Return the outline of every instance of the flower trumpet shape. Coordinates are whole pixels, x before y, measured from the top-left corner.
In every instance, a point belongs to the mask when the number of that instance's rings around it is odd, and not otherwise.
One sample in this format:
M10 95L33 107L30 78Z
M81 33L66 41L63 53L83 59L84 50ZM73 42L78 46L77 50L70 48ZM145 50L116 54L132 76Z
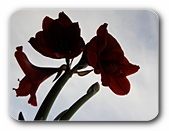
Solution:
M107 24L105 23L99 27L97 31L97 35L91 39L91 40L87 45L86 51L87 53L87 57L86 55L89 65L90 65L94 68L94 72L97 74L101 74L101 79L103 87L104 86L109 86L110 88L115 94L120 95L124 95L129 93L130 89L130 84L126 76L130 75L138 71L140 67L136 65L131 64L124 55L124 53L122 49L117 41L113 36L108 33L107 28Z
M49 77L58 71L58 68L50 68L38 67L32 64L31 64L26 55L23 51L22 53L23 48L21 45L20 47L16 47L15 58L16 56L17 61L22 69L25 75L25 77L21 80L19 84L19 88L17 89L13 88L16 92L17 95L15 96L26 96L30 94L30 98L28 102L30 104L34 106L37 106L36 96L35 94L40 84Z
M59 14L59 18L54 20L51 18L47 16L43 19L42 26L43 31L37 32L35 38L30 38L29 42L36 51L47 57L58 59L64 58L69 59L71 59L78 56L84 49L85 45L83 38L80 35L80 29L78 23L72 23L72 22L69 18L64 12L60 12Z

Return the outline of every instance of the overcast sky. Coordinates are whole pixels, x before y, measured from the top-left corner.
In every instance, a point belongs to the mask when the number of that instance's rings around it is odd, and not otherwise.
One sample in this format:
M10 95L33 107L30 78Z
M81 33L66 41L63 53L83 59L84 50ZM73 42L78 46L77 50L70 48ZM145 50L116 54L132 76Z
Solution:
M86 76L82 77L75 75L70 79L62 90L54 104L47 120L52 120L62 111L68 108L87 91L88 87L97 81L100 83L100 91L91 99L80 108L76 114L72 117L71 121L146 121L151 120L158 115L159 103L159 83L158 81L159 75L158 71L159 67L159 19L156 13L149 10L69 10L65 9L53 10L29 10L20 10L12 14L10 20L9 64L9 79L10 113L13 118L17 119L19 111L22 111L26 120L33 120L44 98L52 86L53 85L52 81L56 75L54 75L41 84L37 92L37 100L38 106L34 107L27 103L29 96L25 97L16 97L15 91L11 88L18 88L19 83L17 80L18 78L22 79L24 77L24 73L19 66L14 56L16 46L22 46L30 61L35 65L40 66L57 67L64 63L64 60L56 60L46 57L35 51L27 41L39 31L42 30L42 21L45 16L48 16L54 19L58 18L58 12L64 11L73 22L78 22L81 29L81 35L86 43L90 41L96 34L98 27L104 23L108 23L108 32L114 36L119 42L128 60L132 63L140 66L140 70L135 74L128 77L131 84L131 92L126 96L118 96L112 92L109 88L101 85L100 75L92 73ZM75 59L73 65L78 61L81 55Z

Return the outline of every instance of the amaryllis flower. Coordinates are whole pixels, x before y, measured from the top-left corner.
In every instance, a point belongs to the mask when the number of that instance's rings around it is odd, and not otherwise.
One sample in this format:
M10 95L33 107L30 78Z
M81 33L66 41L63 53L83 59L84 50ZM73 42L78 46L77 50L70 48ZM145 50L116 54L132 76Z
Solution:
M55 20L47 16L43 19L42 27L43 31L38 32L35 37L36 38L30 38L29 42L36 51L47 57L59 59L62 58L70 59L75 57L79 55L84 49L85 45L84 41L80 35L80 29L78 23L72 23L72 22L69 18L64 12L60 12L59 14L59 18Z
M124 53L122 49L117 41L113 36L108 33L107 28L107 24L105 23L98 28L97 32L97 36L93 37L89 43L87 45L87 50L86 48L87 54L87 58L89 65L90 65L94 68L94 72L97 74L101 74L101 79L103 87L104 86L109 86L112 91L116 94L119 95L123 95L128 94L128 93L130 89L130 84L126 76L130 75L138 71L139 67L139 66L131 64L124 55Z
M15 56L17 60L17 61L22 69L25 75L25 77L21 80L19 84L19 88L17 89L13 88L16 92L17 95L15 96L26 96L30 94L30 98L28 102L29 103L34 106L37 106L36 96L35 94L40 84L50 76L58 71L58 68L50 68L38 67L32 64L31 64L26 55L23 51L22 53L23 47L21 46L16 48Z

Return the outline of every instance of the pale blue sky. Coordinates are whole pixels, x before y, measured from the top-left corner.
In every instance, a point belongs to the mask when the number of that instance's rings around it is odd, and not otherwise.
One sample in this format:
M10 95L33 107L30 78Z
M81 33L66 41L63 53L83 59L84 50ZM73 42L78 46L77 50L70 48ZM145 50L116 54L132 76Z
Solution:
M159 53L159 18L155 13L149 10L63 10L65 9L53 10L21 10L14 13L10 19L10 52L9 56L10 60L9 64L10 70L9 68L10 77L9 75L10 112L11 116L16 119L21 110L27 120L33 120L36 113L45 96L52 86L53 76L41 84L39 89L37 92L38 107L33 107L27 103L29 97L15 97L15 93L12 88L17 88L19 84L17 80L18 78L22 79L24 75L14 56L15 48L16 46L21 45L24 47L24 51L32 63L38 66L46 66L59 67L65 60L54 60L43 56L34 50L27 41L39 31L42 30L42 21L45 16L49 16L53 18L58 18L58 12L64 11L70 18L74 22L79 22L81 30L81 35L84 39L86 43L96 35L96 31L101 24L108 23L108 30L119 42L126 56L131 63L139 65L141 69L135 74L128 77L131 84L131 92L126 96L121 97L116 95L107 87L102 86L98 94L97 94L83 106L79 110L72 118L71 120L88 120L92 121L95 120L102 121L106 120L115 121L152 120L158 113L158 99L159 83L158 81L159 75L158 71L159 67L159 61L158 57ZM100 76L92 73L84 77L79 77L75 75L70 79L61 92L52 109L47 120L53 120L58 113L68 108L78 99L85 94L89 86L98 81L101 86ZM74 61L74 65L78 60L80 56Z

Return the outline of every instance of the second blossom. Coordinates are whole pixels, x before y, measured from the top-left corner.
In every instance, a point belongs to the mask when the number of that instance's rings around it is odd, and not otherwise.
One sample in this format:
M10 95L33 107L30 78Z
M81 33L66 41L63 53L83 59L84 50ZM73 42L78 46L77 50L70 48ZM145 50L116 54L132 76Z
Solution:
M60 12L59 14L59 18L54 20L51 18L47 16L43 19L43 21L42 25L43 31L39 31L36 35L34 39L34 37L30 38L29 42L36 51L47 57L58 59L64 58L69 59L76 57L84 50L85 44L83 39L80 35L80 29L78 23L72 23L72 22L69 18L64 12Z

